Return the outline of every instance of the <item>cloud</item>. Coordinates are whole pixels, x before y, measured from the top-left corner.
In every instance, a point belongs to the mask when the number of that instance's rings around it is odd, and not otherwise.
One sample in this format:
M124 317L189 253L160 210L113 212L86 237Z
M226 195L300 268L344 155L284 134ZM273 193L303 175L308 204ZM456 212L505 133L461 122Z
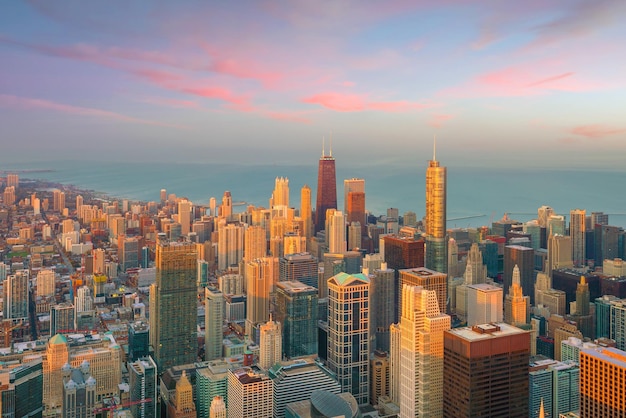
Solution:
M430 121L427 123L431 126L435 128L439 128L443 126L446 122L454 118L455 116L451 114L432 114L431 117Z
M137 118L118 113L94 108L75 106L41 99L21 97L12 95L0 94L0 106L17 109L30 110L50 110L68 114L109 119L125 122L157 126L180 129L188 129L184 126Z
M626 128L615 128L599 124L593 124L591 125L583 125L574 127L568 130L568 133L584 137L590 139L600 139L609 136L617 135L622 134L626 134Z
M369 101L367 95L357 94L346 94L334 92L329 92L317 94L300 100L305 103L316 104L329 109L341 112L349 112L370 111L375 110L389 112L403 112L434 107L436 104L412 102L404 100L400 101Z

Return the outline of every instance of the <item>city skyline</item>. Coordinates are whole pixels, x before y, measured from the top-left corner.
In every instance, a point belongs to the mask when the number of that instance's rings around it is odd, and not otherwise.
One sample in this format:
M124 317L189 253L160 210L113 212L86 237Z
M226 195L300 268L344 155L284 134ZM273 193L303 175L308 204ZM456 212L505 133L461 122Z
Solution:
M14 157L32 149L28 159L95 159L103 156L128 161L217 161L302 163L318 152L322 138L332 135L334 152L359 161L382 155L388 164L410 164L426 150L434 132L438 134L440 152L449 166L465 162L503 167L512 165L619 168L620 156L626 148L626 126L620 118L626 63L621 42L626 32L619 24L626 5L616 0L519 4L515 2L464 2L452 0L443 2L342 3L319 6L304 2L258 2L212 5L133 3L82 4L34 1L11 4L0 18L0 56L12 65L3 67L0 83L0 122L4 127L3 148Z

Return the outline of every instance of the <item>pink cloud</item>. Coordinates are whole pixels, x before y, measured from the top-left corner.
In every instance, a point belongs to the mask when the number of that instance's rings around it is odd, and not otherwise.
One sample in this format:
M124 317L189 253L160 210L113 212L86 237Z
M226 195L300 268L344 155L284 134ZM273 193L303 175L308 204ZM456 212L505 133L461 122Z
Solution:
M569 133L576 135L585 137L589 139L598 139L613 135L626 134L626 128L614 128L599 124L594 124L592 125L584 125L575 127L568 130L568 134Z
M455 116L451 114L432 114L429 123L429 125L433 127L438 128L442 127L446 122L454 118Z
M82 116L89 116L110 119L125 122L181 129L187 129L185 127L178 125L143 119L133 117L114 112L93 108L76 106L59 103L41 99L20 97L11 95L0 94L0 105L7 107L26 110L37 110L41 109Z
M343 112L353 112L375 110L390 112L398 112L416 110L421 110L427 108L434 107L434 104L413 102L404 100L400 101L369 101L367 95L357 94L346 94L334 92L328 92L314 95L309 97L303 98L302 102L307 103L316 104L332 110Z
M441 91L439 95L457 97L513 97L534 96L556 91L576 92L596 90L604 86L600 83L583 80L572 71L562 72L552 75L539 74L536 69L551 66L540 63L534 63L530 65L524 65L516 68L510 67L476 76L464 84Z
M183 87L179 89L179 91L201 97L205 98L222 100L230 104L233 108L244 111L248 111L251 110L249 98L247 97L235 95L232 91L226 88L215 86L205 86L201 87Z

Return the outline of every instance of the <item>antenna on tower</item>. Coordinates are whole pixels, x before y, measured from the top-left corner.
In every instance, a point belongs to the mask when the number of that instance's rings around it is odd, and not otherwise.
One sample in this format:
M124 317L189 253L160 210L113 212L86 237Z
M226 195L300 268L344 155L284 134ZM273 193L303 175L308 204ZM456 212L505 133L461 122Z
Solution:
M330 145L329 156L332 157L332 130L330 133Z
M434 135L433 148L433 161L436 161L436 134Z
M326 156L325 155L325 138L323 135L323 142L322 153L322 157Z

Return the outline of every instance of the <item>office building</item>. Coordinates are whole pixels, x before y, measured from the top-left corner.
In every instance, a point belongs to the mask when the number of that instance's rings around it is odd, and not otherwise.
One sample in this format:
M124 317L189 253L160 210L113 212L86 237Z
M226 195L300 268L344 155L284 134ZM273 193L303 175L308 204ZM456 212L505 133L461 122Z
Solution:
M238 369L229 371L228 380L228 418L247 418L251 417L260 418L272 418L274 409L273 392L273 384L271 379L267 375L248 367Z
M181 226L181 234L186 237L191 231L191 224L193 205L190 201L183 199L178 202L178 222Z
M156 364L151 357L147 356L128 363L130 396L131 406L131 410L133 417L140 418L156 418L159 416L157 408L157 378L158 374Z
M550 359L541 359L543 360L531 361L529 375L529 417L533 418L537 418L541 417L541 409L543 404L544 416L553 417L558 417L562 414L578 410L579 396L579 370L577 362L560 362Z
M230 191L225 191L223 196L222 199L222 203L219 208L219 212L217 216L220 218L223 218L229 220L232 215L232 196Z
M426 171L426 195L425 199L426 203L425 215L426 229L426 243L425 266L430 269L445 273L447 272L447 239L446 222L447 176L446 167L440 166L440 164L436 159L435 145L433 151L433 159L429 161L429 165Z
M128 360L132 362L136 361L149 355L149 324L141 320L128 323Z
M270 317L270 321L264 324L260 325L259 329L260 333L259 342L259 367L266 371L282 359L282 328L280 323L273 321Z
M173 366L191 363L196 360L198 347L197 338L197 285L197 256L196 247L193 243L169 242L161 236L156 245L156 282L150 286L150 336L151 344L154 349L154 359L160 370L163 371Z
M229 371L233 366L224 360L215 360L213 361L201 363L202 367L196 367L196 396L197 400L196 405L198 416L205 417L209 414L216 397L220 397L225 404L228 398L228 377Z
M36 294L38 296L45 297L49 297L54 296L55 290L55 280L56 276L54 271L50 269L45 268L40 270L37 274L36 279L36 283L37 287ZM3 281L5 278L0 277Z
M370 372L371 376L370 393L370 405L378 405L380 398L384 397L389 398L391 381L389 356L387 352L375 350L371 359Z
M586 240L585 236L586 228L586 210L575 209L570 211L570 235L572 242L572 261L575 267L581 267L586 265Z
M335 170L335 160L332 156L332 145L328 156L323 146L322 155L319 161L318 174L318 183L317 188L315 232L318 232L324 229L326 224L326 213L328 209L337 209L336 175Z
M66 302L51 306L50 313L50 335L54 336L59 333L69 333L75 330L74 324L75 314L75 309L73 304Z
M26 320L28 317L28 310L30 298L29 285L29 274L28 270L19 270L12 274L8 274L3 282L3 313L4 319L21 320Z
M497 322L502 322L503 316L502 288L490 284L483 283L483 284L467 285L467 303L466 307L467 315L467 325L472 326L486 323Z
M400 353L400 375L392 377L400 379L400 417L429 416L443 416L443 393L444 331L450 329L451 320L449 316L440 312L436 290L427 290L419 286L404 285L402 289L402 311L400 321L401 344Z
M580 418L586 418L593 417L614 418L626 416L626 369L626 352L615 348L599 348L583 349L580 353Z
M220 220L218 224L218 270L224 271L234 265L238 265L242 259L244 254L244 225L237 223L227 223L223 220Z
M535 306L534 295L534 287L535 283L534 278L534 249L518 245L509 245L504 247L504 261L503 290L504 294L509 294L512 283L513 268L517 265L520 273L520 282L522 289L524 295L530 296L530 304Z
M616 342L616 347L622 351L626 351L626 298L621 300L617 300L611 301L610 314L610 338Z
M186 373L186 370L182 370L182 374L180 378L176 383L174 396L170 398L171 402L168 405L168 416L175 418L196 418L196 408L193 399L193 387Z
M447 310L447 274L422 267L421 268L405 269L399 271L399 284L398 291L401 296L402 292L402 288L405 284L422 287L426 290L432 290L436 292L440 312L444 314ZM398 305L399 313L403 310L400 302Z
M487 266L483 262L483 255L477 243L472 243L467 256L467 262L464 274L465 282L467 284L475 284L486 283L487 275Z
M524 296L520 281L520 272L518 266L516 265L513 270L512 285L510 288L509 294L506 295L504 303L504 313L505 311L504 321L511 325L518 325L528 324L530 320L530 301L528 296Z
M301 189L300 210L300 215L302 219L303 223L303 234L308 240L313 234L312 206L311 195L311 190L309 186L305 184Z
M22 364L13 366L5 365L2 371L0 371L0 410L4 417L41 417L43 409L43 371L41 358L36 358Z
M222 357L223 327L224 323L225 301L224 294L214 287L208 286L205 290L205 361L214 360Z
M369 334L370 318L369 314L370 288L369 278L362 274L354 274L340 273L328 279L328 367L336 376L343 392L350 392L355 398L360 406L369 402L369 365L370 343Z
M258 326L259 325L268 321L270 312L270 294L273 290L277 281L278 273L278 259L274 257L266 257L261 259L257 259L247 263L246 264L247 296L246 334L256 342L259 342L256 337Z
M334 378L331 372L323 366L309 358L301 359L279 363L274 365L268 372L268 376L272 379L273 388L274 410L273 418L283 418L285 415L285 408L288 404L308 400L314 391L319 390L324 390L336 394L340 393L341 389L338 383Z
M514 417L525 418L529 416L528 403L529 387L528 372L530 341L530 334L518 328L502 323L476 325L470 328L456 328L444 332L444 380L443 417L471 417L475 416L496 417Z
M220 396L216 396L211 404L209 415L209 418L227 418L227 412L226 405L224 401L224 398Z
M382 263L381 268L370 271L363 270L364 274L369 274L371 299L370 304L371 316L370 328L371 332L374 337L375 349L388 352L390 348L390 325L395 322L396 308L394 302L397 289L395 285L395 271L387 267L387 263Z
M346 230L346 219L344 214L340 211L333 211L329 218L327 219L328 227L326 235L328 242L329 253L336 254L341 254L347 251Z
M62 380L63 404L62 409L64 418L75 417L95 418L96 394L96 379L91 375L89 362L85 361L79 367L73 368L66 365L62 370L63 379Z
M569 268L573 268L572 253L572 237L560 235L549 235L548 240L548 258L546 266L546 272L550 278L552 276L552 272L557 269Z
M289 207L289 179L285 177L276 177L275 182L275 186L274 190L272 194L272 207L277 206L282 206Z
M318 346L318 330L317 326L318 314L318 292L316 288L294 280L289 281L282 281L277 284L276 299L276 320L282 324L282 342L283 352L286 358L292 358L316 354Z
M244 258L246 261L250 261L267 256L267 237L265 228L254 225L246 228L244 235Z
M279 260L279 281L298 281L313 287L318 288L318 259L309 253L295 253L286 255Z

